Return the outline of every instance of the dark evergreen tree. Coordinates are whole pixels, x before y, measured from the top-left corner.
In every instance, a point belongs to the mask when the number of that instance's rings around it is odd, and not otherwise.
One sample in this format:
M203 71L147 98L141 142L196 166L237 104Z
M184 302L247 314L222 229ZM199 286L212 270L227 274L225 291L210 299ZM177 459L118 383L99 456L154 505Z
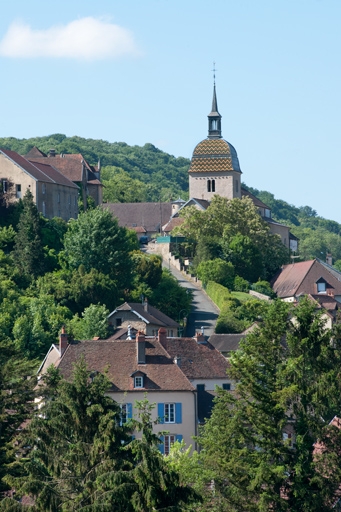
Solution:
M42 274L44 270L44 251L41 239L41 233L39 213L34 203L32 194L28 188L22 201L23 209L19 220L18 231L16 236L14 249L12 254L15 264L22 274L28 278L36 277Z
M211 469L215 492L211 498L220 511L252 511L283 510L312 512L331 510L341 479L340 465L334 462L339 459L341 444L340 432L328 423L335 414L340 414L341 406L339 376L340 354L334 334L325 329L324 321L311 302L305 300L291 311L292 318L288 318L288 304L276 301L264 315L263 325L247 337L231 360L230 374L237 382L235 395L220 391L211 419L206 423L199 441L204 451L204 466ZM317 455L315 445L318 441L325 448Z

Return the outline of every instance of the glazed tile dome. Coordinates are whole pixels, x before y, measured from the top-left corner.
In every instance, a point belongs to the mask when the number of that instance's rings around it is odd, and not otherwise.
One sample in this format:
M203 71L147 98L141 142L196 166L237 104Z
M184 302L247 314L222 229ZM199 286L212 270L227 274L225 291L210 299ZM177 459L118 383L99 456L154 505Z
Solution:
M238 159L237 153L234 147L227 141L221 138L217 139L211 139L207 138L199 143L195 148L193 154L190 167L188 172L219 172L234 171L241 172Z

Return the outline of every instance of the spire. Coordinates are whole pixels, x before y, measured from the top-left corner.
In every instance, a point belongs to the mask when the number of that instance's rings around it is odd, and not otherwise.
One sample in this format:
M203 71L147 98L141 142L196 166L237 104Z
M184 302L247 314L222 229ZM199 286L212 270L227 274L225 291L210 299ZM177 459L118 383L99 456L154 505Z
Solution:
M215 62L214 64L213 74L214 82L213 91L212 108L211 112L208 116L208 138L211 139L222 138L221 129L221 120L222 116L219 114L218 110L216 90L215 77Z

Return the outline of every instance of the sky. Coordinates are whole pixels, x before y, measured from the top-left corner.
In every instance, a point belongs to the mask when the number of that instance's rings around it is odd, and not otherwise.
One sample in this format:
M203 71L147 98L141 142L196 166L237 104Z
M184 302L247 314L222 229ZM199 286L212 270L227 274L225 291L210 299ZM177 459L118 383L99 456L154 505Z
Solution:
M141 146L150 143L172 155L190 158L197 143L207 137L207 116L211 110L214 67L219 111L222 116L222 135L236 149L243 174L242 179L248 186L267 191L295 206L310 205L320 216L341 222L340 179L341 78L341 0L61 0L54 2L43 0L13 0L2 4L0 22L0 137L28 138L59 133Z

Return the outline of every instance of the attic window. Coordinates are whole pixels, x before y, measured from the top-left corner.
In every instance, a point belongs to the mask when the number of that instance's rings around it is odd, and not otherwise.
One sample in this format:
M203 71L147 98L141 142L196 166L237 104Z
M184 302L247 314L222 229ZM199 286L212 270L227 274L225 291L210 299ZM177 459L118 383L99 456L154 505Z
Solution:
M134 388L143 388L143 377L141 376L135 376L134 379Z
M326 282L324 281L320 281L316 283L317 285L317 292L320 293L326 293Z

